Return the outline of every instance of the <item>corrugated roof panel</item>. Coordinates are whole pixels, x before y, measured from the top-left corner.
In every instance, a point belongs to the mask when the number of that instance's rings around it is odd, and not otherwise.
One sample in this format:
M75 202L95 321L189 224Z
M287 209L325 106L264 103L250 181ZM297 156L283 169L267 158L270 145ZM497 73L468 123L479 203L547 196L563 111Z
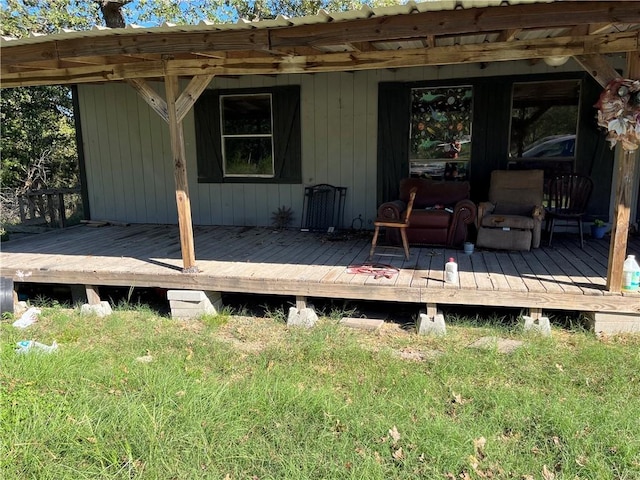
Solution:
M363 7L357 10L353 10L341 12L335 12L330 14L333 20L337 22L340 21L353 20L364 19L369 18L374 15L373 11L369 6L365 5Z
M332 21L333 19L329 13L325 9L321 9L314 15L310 15L302 17L294 17L289 19L292 25L308 25L322 23L326 23Z
M325 45L327 46L323 46L319 49L326 53L337 53L344 52L355 51L353 48L347 45Z
M417 40L410 41L405 41L383 42L376 42L374 46L380 50L390 51L388 50L414 49L424 48L424 42Z
M421 2L416 4L419 12L439 11L444 10L451 10L455 9L456 5L456 0L442 0L440 1L427 1Z
M500 6L503 0L461 0L461 5L464 9L475 8L484 8L492 6Z
M11 42L12 45L35 44L46 41L53 41L63 39L91 38L105 36L115 36L130 33L130 29L134 28L141 33L151 33L156 34L182 32L198 32L251 29L284 28L290 26L305 25L363 19L379 16L405 15L414 12L420 12L452 10L459 8L467 9L508 4L550 3L558 0L441 0L416 2L411 0L405 4L373 9L367 6L352 11L331 13L321 9L314 15L292 18L281 16L271 20L251 21L242 20L236 23L217 23L204 20L195 25L175 25L171 23L166 23L158 27L144 27L128 26L128 28L111 29L103 26L95 26L92 30L73 31L65 30L58 33L34 37L11 39L7 37L1 37L0 43ZM625 29L640 29L636 24ZM541 38L543 35L529 38ZM621 30L613 28L613 32ZM546 33L547 37L553 33Z
M561 29L542 29L521 31L517 35L517 40L534 40L552 37L562 33L567 30L564 28Z
M403 14L409 14L414 12L418 10L416 3L412 0L403 5L397 5L382 7L378 7L373 9L375 16L391 16Z

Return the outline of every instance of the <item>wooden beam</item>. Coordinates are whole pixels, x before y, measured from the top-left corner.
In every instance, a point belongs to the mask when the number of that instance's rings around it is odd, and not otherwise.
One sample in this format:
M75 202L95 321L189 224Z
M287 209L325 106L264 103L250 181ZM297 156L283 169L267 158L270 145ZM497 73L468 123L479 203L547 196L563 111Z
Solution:
M455 10L432 11L385 17L374 16L370 18L351 21L308 25L272 30L270 36L270 44L272 48L300 45L334 45L362 41L378 42L423 37L430 35L456 35L488 33L512 29L561 28L570 25L591 24L595 22L628 23L640 23L640 2L619 1L615 2L592 1L594 2L556 2L545 4L524 4Z
M167 102L143 79L131 78L126 80L140 95L145 101L165 122L169 123L169 120Z
M99 291L97 286L89 285L85 285L85 289L87 300L88 305L101 305L101 300L99 295Z
M208 75L235 75L332 72L422 66L522 60L527 60L549 56L617 53L638 50L640 46L639 32L633 31L610 35L535 39L497 43L474 44L367 52L343 52L304 56L221 58L180 59L164 61L135 62L130 64L118 64L34 72L2 72L0 80L4 88L23 86L115 81L130 78L161 78L165 73L181 76Z
M207 75L197 75L192 78L190 82L177 100L176 103L177 116L178 122L181 122L202 93L211 82L214 76L212 73Z
M598 23L596 24L592 24L588 26L588 34L592 35L604 33L612 28L615 25L612 23Z
M616 152L616 162L618 166L615 178L615 206L608 263L606 287L609 292L621 292L623 265L627 251L627 245L630 221L630 212L632 193L632 186L634 170L634 162L639 160L637 150L632 152L623 150L619 143ZM627 77L633 79L640 79L640 52L636 51L627 53Z
M620 74L612 67L604 56L592 54L593 55L580 55L574 56L574 60L588 73L604 88L613 79L620 77Z
M176 191L176 197L183 264L183 273L198 273L195 263L195 252L191 211L186 164L186 157L182 122L178 120L176 104L179 92L179 85L178 76L165 76L165 83L169 125Z
M352 42L348 44L351 48L357 52L369 52L378 50L373 46L371 42Z
M271 51L289 47L310 47L337 45L354 42L378 42L427 37L431 35L459 35L496 32L513 29L562 28L568 25L578 25L598 23L640 23L640 1L576 1L541 4L522 4L453 10L431 11L392 16L373 16L369 18L284 27L225 30L215 31L207 28L200 31L151 33L147 30L113 35L66 38L51 41L33 42L11 46L11 42L3 43L2 65L20 64L31 61L51 60L95 55L152 54L168 54L191 53L201 51Z
M500 33L497 40L499 42L509 42L515 40L516 37L518 33L519 33L523 30L521 29L508 29L500 32Z

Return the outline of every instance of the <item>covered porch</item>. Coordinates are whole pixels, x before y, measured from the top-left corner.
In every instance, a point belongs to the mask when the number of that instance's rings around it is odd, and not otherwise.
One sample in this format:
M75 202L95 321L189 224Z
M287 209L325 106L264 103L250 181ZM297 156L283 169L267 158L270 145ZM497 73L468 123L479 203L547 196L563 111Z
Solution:
M587 238L584 249L579 248L579 238L573 234L557 235L551 248L545 245L528 252L477 250L469 256L462 251L437 247L412 247L409 261L404 259L403 251L390 247L378 248L372 262L368 262L371 231L345 231L328 234L254 227L194 227L198 273L183 273L178 230L172 225L132 224L125 226L110 225L95 227L84 225L12 241L3 245L1 276L12 278L17 289L24 283L39 283L88 286L98 293L100 286L151 287L222 292L253 293L293 297L298 305L304 305L309 298L353 299L415 303L417 308L434 308L442 304L465 306L518 307L535 316L550 310L627 314L630 323L640 314L640 293L613 293L605 288L610 241ZM459 264L459 280L457 284L445 284L443 280L444 263L453 256ZM629 240L629 252L640 257L640 239L633 235ZM372 263L381 267L376 276L367 270Z

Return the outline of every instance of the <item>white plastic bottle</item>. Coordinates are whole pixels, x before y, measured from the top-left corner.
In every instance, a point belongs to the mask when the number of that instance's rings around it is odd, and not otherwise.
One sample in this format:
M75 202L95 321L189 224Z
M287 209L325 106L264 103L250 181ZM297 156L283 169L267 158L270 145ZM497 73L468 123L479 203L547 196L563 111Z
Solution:
M639 291L640 287L640 267L635 259L635 255L628 255L623 265L622 286L622 290L625 292L635 292Z
M453 257L451 257L445 265L444 275L444 279L445 283L456 284L458 283L458 266Z

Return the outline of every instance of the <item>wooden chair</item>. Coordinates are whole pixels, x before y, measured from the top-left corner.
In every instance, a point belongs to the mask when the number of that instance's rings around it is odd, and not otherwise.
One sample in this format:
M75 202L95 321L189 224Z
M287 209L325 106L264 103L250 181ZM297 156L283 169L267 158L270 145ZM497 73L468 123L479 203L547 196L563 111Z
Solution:
M570 174L556 177L551 181L549 191L549 202L546 212L546 229L548 232L548 245L551 246L552 237L556 222L555 220L576 221L579 231L581 248L584 248L583 236L582 217L585 215L587 206L593 187L593 181L589 177L577 174Z
M398 228L400 231L406 259L408 260L410 256L409 247L406 232L407 227L409 227L409 217L410 217L417 191L417 187L415 187L410 190L409 201L401 219L394 220L377 218L374 222L375 230L369 255L369 259L373 257L376 246L380 227L391 228Z

